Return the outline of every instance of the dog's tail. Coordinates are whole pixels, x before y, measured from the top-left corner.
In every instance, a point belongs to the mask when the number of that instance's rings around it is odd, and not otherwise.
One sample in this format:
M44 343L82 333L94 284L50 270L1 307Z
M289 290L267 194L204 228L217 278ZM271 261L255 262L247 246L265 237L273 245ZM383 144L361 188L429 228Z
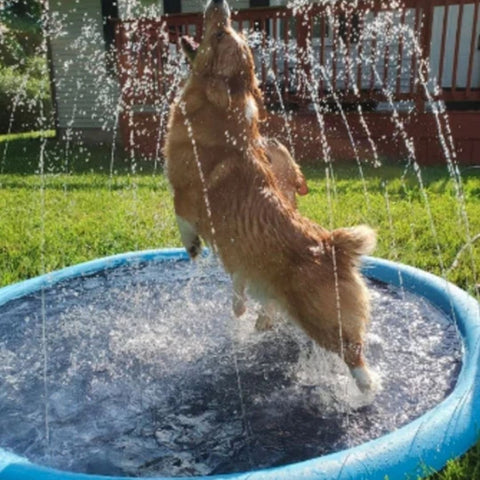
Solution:
M366 225L361 225L350 228L342 228L332 231L332 238L335 249L351 257L358 257L362 255L368 255L372 253L376 246L376 241L377 237L375 231Z

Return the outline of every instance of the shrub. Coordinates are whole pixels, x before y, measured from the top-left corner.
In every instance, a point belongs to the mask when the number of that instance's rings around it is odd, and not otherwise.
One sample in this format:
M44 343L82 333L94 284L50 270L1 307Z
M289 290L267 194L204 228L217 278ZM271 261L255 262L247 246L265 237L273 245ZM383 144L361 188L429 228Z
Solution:
M3 25L0 24L0 65L14 65L20 63L22 58L24 58L25 54L24 50L17 37L12 31L8 29Z
M7 65L13 65L23 63L26 57L33 57L40 47L42 42L42 10L41 3L37 0L5 0L5 4L0 11L0 64Z
M0 133L17 132L52 128L53 122L53 117L49 79L45 60L41 57L33 57L26 60L24 69L17 66L0 66Z
M0 133L19 132L51 128L53 122L48 71L44 57L37 55L42 49L42 31L41 24L42 8L40 0L5 0L4 8L0 10Z

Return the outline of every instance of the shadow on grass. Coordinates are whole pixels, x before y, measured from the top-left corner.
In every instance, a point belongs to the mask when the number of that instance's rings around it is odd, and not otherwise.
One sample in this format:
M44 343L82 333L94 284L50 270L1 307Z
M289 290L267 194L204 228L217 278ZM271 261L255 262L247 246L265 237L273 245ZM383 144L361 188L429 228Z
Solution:
M74 190L100 188L121 189L128 188L129 182L125 183L125 177L136 180L129 180L132 186L153 188L149 181L146 185L138 178L163 178L163 158L157 160L134 157L125 153L120 146L115 147L68 143L52 138L20 138L0 142L0 173L20 176L37 175L42 171L50 176L59 175L63 176L63 181L49 181L45 187L51 189L67 187ZM367 164L359 166L354 162L341 161L332 164L336 190L340 193L366 189L373 194L378 193L383 195L387 186L388 191L403 196L417 195L420 190L420 179L426 189L439 193L451 192L455 194L455 187L447 166L423 167L419 173L402 161L385 160L381 167L376 168ZM326 176L325 164L320 160L302 167L308 178L324 184ZM480 166L461 167L462 180L480 179ZM100 176L98 182L67 181L64 176L92 174ZM1 181L2 187L27 187L20 179L11 178ZM474 185L471 194L480 194L480 185Z
M93 173L107 175L125 175L129 174L142 175L151 175L155 173L163 173L163 160L159 159L158 161L134 157L125 154L120 146L113 149L107 146L95 146L83 144L69 144L64 141L45 137L43 138L22 138L0 142L0 173L6 174L29 175L39 174L42 169L45 173L58 174L72 174Z

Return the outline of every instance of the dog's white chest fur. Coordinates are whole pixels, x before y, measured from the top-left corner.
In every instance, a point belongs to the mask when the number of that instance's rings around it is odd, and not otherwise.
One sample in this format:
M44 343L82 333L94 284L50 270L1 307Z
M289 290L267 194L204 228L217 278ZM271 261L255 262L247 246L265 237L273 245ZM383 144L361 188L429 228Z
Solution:
M255 99L250 95L249 95L246 102L245 109L245 116L248 122L251 124L258 114L258 108Z

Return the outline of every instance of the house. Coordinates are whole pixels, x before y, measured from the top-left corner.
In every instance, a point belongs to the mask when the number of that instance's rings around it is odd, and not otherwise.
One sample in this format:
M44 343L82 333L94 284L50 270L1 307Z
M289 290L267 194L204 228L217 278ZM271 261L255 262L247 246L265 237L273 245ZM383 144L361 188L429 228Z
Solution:
M85 0L74 2L63 0L49 0L50 36L49 46L56 114L56 127L60 136L66 138L74 136L99 141L111 142L116 120L115 113L118 97L118 84L112 64L113 60L106 54L114 43L114 28L111 19L116 18L124 19L144 16L156 18L165 13L190 12L200 12L203 8L204 0L165 0L161 1L103 0ZM285 0L230 0L232 7L237 9L285 3Z
M311 2L308 9L298 12L284 6L287 0L228 0L234 11L234 26L249 33L257 63L257 72L269 102L293 105L301 111L293 123L302 131L314 115L305 99L314 95L336 108L335 103L352 104L355 111L348 114L353 130L361 130L357 122L368 120L373 138L391 138L393 134L384 124L391 124L378 114L397 107L425 114L437 99L444 100L451 111L452 129L459 148L470 163L480 159L480 8L479 1L442 0L434 3L429 0L405 0L404 6L393 9L375 0L359 2L356 9L339 9L329 2ZM65 0L50 0L50 55L59 135L67 139L77 137L109 143L120 140L128 147L150 155L159 155L169 98L164 86L172 83L162 62L169 59L178 63L175 43L179 35L187 33L199 38L201 31L203 0L82 0L73 6ZM411 135L424 135L418 141L419 156L436 158L442 153L432 146L438 134L432 115L407 120ZM312 144L303 156L318 154L318 128L310 125ZM327 113L327 119L342 138L346 137L345 126L339 126L336 112ZM356 104L365 106L364 119L355 118ZM271 122L273 131L285 123L284 116ZM313 63L299 53L308 47ZM342 139L341 156L349 155ZM428 68L422 61L429 58Z

